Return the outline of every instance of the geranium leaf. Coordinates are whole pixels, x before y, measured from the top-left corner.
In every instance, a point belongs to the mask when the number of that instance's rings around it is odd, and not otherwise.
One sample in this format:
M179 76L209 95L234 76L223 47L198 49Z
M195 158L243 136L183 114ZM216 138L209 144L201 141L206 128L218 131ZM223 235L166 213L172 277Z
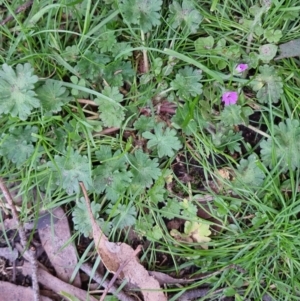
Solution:
M289 167L293 170L300 167L300 129L299 120L294 120L288 119L284 122L280 122L278 126L276 124L274 127L274 136L262 141L260 144L261 148L261 156L262 160L265 164L271 168L278 164L283 170L283 171L287 171Z
M80 155L78 151L74 151L73 149L69 148L67 153L63 156L57 154L54 158L55 163L51 161L47 163L52 173L53 181L56 185L65 189L68 194L77 193L79 192L79 182L83 182L86 188L89 189L92 187L92 182L90 172L90 168L87 157Z
M259 67L260 74L255 76L250 83L254 91L257 91L256 97L260 103L268 103L270 99L270 102L277 103L283 91L282 89L283 85L281 77L278 76L274 66L265 65Z
M33 108L38 108L40 105L40 101L36 98L36 94L33 89L34 89L34 84L38 81L38 77L35 75L33 75L33 69L29 63L23 65L19 64L16 67L16 71L11 67L6 64L2 64L2 70L0 70L0 88L1 92L0 97L0 114L6 114L10 113L14 117L18 116L22 120L26 120L30 114Z
M145 132L141 135L148 140L147 147L151 149L157 149L157 151L159 158L161 158L165 156L172 157L175 153L175 151L178 151L182 146L182 145L176 135L177 134L175 130L174 129L166 128L164 131L163 128L164 127L163 123L160 123L154 127L154 134L148 131L149 132Z

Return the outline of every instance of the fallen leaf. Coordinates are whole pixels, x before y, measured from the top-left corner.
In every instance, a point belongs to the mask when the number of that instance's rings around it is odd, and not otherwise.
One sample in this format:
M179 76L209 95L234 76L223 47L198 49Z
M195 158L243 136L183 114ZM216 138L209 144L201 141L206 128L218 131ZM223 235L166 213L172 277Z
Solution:
M280 51L280 55L275 58L275 60L279 60L280 59L293 57L298 56L300 56L300 39L295 39L283 44L280 44L279 47Z
M40 224L43 224L43 226L38 227L39 236L43 247L56 272L57 276L63 281L68 283L72 277L72 275L77 264L77 260L76 251L73 243L68 242L71 238L70 230L68 220L63 210L59 207L53 210L46 216L45 214L43 220L41 217L39 220ZM81 282L80 277L78 272L73 282L76 287L81 287ZM47 216L49 217L47 222Z
M90 205L90 202L83 183L79 183L82 188L87 205L92 225L94 242L98 253L101 258L103 263L108 270L115 274L122 265L122 271L120 274L120 278L124 278L130 283L138 287L143 295L145 301L167 301L167 298L161 290L158 281L149 275L148 271L139 263L138 259L135 255L134 251L130 246L125 243L121 243L119 244L110 242L104 234L94 219Z

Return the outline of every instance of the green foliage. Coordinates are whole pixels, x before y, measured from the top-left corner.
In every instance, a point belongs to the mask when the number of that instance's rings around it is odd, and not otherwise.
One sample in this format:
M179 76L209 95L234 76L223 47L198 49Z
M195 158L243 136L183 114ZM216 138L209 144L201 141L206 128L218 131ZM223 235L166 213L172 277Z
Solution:
M146 187L148 188L153 184L153 180L157 180L160 175L161 175L161 171L158 167L158 161L155 157L155 159L151 160L147 154L142 152L141 150L137 150L134 154L135 155L129 155L129 158L131 166L131 171L133 175L132 182L134 184L142 187Z
M120 149L113 154L110 146L104 146L101 146L100 150L95 153L97 159L102 163L93 170L94 189L97 193L101 193L105 192L107 199L115 202L122 195L125 190L130 184L133 174L127 170L128 162L125 155L121 154Z
M171 220L172 219L177 216L180 216L180 213L182 209L182 207L178 201L179 200L173 199L168 199L167 202L167 204L162 208L160 212L161 212L161 216L165 217L166 218Z
M60 111L62 106L73 100L73 99L74 98L69 96L69 91L64 87L63 87L61 82L55 81L47 80L45 84L37 89L36 92L38 97L41 102L41 105L45 113L45 115L51 115L52 113L56 113Z
M72 218L74 225L74 229L79 231L81 233L86 237L90 237L92 234L92 226L87 206L85 201L83 197L78 201L77 201L72 213ZM99 213L101 208L100 204L98 204L94 201L92 202L91 203L91 209L95 220L98 224L102 231L107 235L108 235L111 227L112 226L110 222L106 222L101 218L99 217Z
M11 128L7 134L2 133L0 143L0 156L4 156L12 162L16 164L17 168L20 168L33 153L34 151L34 147L33 142L36 142L36 138L31 135L38 132L38 128L27 125L26 127L21 127Z
M140 134L144 132L149 131L153 129L156 123L155 122L154 118L145 116L146 115L142 115L135 121L134 126L134 127L138 132Z
M195 7L192 1L190 0L183 0L181 6L177 1L173 1L173 2L169 7L170 13L169 20L171 23L173 28L176 29L179 27L185 34L190 34L195 33L198 29L201 22L203 18L199 12Z
M126 62L118 60L106 65L106 66L103 73L103 76L106 82L111 86L115 86L119 87L123 85L125 80L131 80L132 76L135 74L129 61Z
M222 111L220 116L223 123L228 126L232 126L242 124L248 124L249 122L249 116L253 114L253 110L251 108L247 107L242 107L238 105L228 105L230 106L225 106L223 111Z
M207 36L209 37L201 37L197 39L194 43L196 52L200 53L204 53L208 52L213 48L214 44L214 38L211 36Z
M180 69L176 75L176 77L171 83L171 87L177 92L176 94L180 97L185 100L187 100L192 96L196 96L201 94L202 92L202 84L199 83L200 79L202 78L202 74L201 70L196 70L191 67L187 66L181 69Z
M96 51L92 52L89 50L87 50L79 61L75 67L75 69L78 73L80 76L84 76L84 78L90 80L95 81L100 78L104 71L105 65L111 61L111 59L107 55L96 52Z
M136 221L136 210L134 206L119 204L115 205L111 204L110 203L105 211L108 215L111 220L112 218L111 222L114 227L118 229L122 229L122 230L126 227L130 227L134 225Z
M100 96L95 99L95 103L99 105L99 107L100 117L106 127L119 127L122 123L125 117L124 109L121 105L117 104L123 101L123 96L119 91L117 87L108 87L106 86L102 92L103 95L108 97L114 100L114 102Z
M66 61L75 62L77 61L79 54L79 50L77 46L75 45L71 45L73 46L67 46L63 53L62 52L62 56Z
M278 76L274 66L265 65L259 67L260 74L255 76L250 83L254 91L258 91L256 95L257 99L260 103L268 103L270 99L271 103L277 103L283 91L282 89L283 85L281 77Z
M263 140L260 144L261 148L261 156L263 163L271 168L277 165L285 171L286 171L290 168L293 170L300 167L300 125L298 120L287 119L285 122L280 122L278 126L276 124L274 127L274 132L273 137L268 138Z
M0 99L0 117L3 113L6 114L10 114L14 117L18 116L22 120L26 120L31 113L33 108L38 108L40 105L40 101L36 98L36 94L34 91L34 84L38 81L38 77L35 75L33 75L33 69L29 63L23 64L25 65L17 64L15 72L12 67L5 64L2 65L2 70L0 70L0 88L1 92Z
M277 52L278 47L276 45L270 44L264 44L266 45L262 45L259 49L259 53L258 58L264 62L265 63L269 63L275 56Z
M245 187L253 189L261 186L265 178L265 175L263 171L259 168L257 164L258 159L256 155L251 155L246 159L241 159L241 160L237 169L235 173L235 178L234 183L239 187Z
M73 213L74 230L89 236L91 232L88 212L83 199L75 203L69 194L81 194L77 181L83 181L92 200L92 210L98 224L106 234L113 234L116 242L126 239L123 227L131 227L130 234L137 233L148 247L143 257L149 269L179 270L187 266L197 266L209 277L195 281L194 286L206 285L215 298L234 295L237 299L261 300L268 295L275 300L297 300L293 275L299 275L298 249L299 209L297 190L299 174L299 71L297 66L299 53L299 20L296 1L235 1L155 0L57 1L50 5L43 1L36 1L28 13L13 14L25 1L1 1L1 15L4 23L1 27L0 116L0 177L13 183L20 182L18 195L30 200L29 188L45 193L44 207L66 204ZM200 250L199 246L208 247L209 225L197 217L199 205L217 222L214 242L209 250ZM238 105L223 106L221 96L224 90L239 94ZM20 217L37 216L36 206L29 208L31 201L21 208ZM173 231L177 220L184 224L172 240ZM248 70L241 73L236 67L240 64L248 64ZM229 170L232 177L222 180L220 173ZM183 290L174 286L168 297L176 300L175 290ZM158 253L167 255L167 261L159 262ZM229 262L239 264L238 268L227 269ZM277 45L282 39L285 43L278 46L281 53L276 59ZM291 118L277 125L278 118ZM5 23L10 14L15 18ZM248 132L247 126L255 131ZM277 284L270 290L270 284ZM257 240L257 232L262 239Z
M239 141L243 140L241 133L239 132L235 132L232 128L225 125L224 123L220 122L221 123L217 123L215 129L211 130L209 126L206 128L210 131L213 144L220 150L223 150L227 148L230 152L232 154L235 152L241 152L240 144Z
M151 31L152 27L160 25L160 15L159 13L161 9L162 4L161 0L146 1L132 0L121 0L120 7L122 13L125 20L129 23L139 25L144 32Z
M270 44L271 43L278 43L283 35L281 30L267 29L265 30L264 31L264 36Z
M85 186L88 190L92 188L92 183L91 176L90 167L87 156L81 156L77 150L76 152L73 148L68 148L68 151L63 155L55 155L54 160L47 163L51 173L52 181L55 185L64 189L65 189L68 194L78 193L80 189L79 188L79 182L83 182Z
M197 215L197 210L198 212L197 206L192 203L194 202L187 200L189 199L184 199L183 201L179 203L181 208L181 216L182 214L183 218L190 219L194 219Z
M148 131L143 133L142 136L150 141L147 142L147 147L151 149L156 149L158 154L158 157L161 158L165 156L172 157L175 153L175 151L177 151L182 148L182 145L176 135L177 134L175 130L174 129L166 128L164 131L164 124L162 123L158 123L154 128L154 134Z
M202 248L206 249L208 248L207 244L211 239L207 236L211 235L211 231L209 230L209 226L210 225L199 222L193 221L186 221L185 224L184 229L184 233L180 233L177 229L172 229L170 233L176 240L185 242L192 243L194 242L199 243Z
M109 51L114 48L117 43L117 42L114 31L112 30L106 29L104 26L101 31L101 35L99 35L99 38L98 45L101 53L105 53Z
M187 103L185 103L182 107L178 107L176 111L176 114L173 116L172 121L176 124L177 128L179 128L187 135L191 135L195 132L197 128L197 124L195 120L195 115L199 116L201 112L197 112L197 108L194 108ZM204 123L203 119L202 122Z

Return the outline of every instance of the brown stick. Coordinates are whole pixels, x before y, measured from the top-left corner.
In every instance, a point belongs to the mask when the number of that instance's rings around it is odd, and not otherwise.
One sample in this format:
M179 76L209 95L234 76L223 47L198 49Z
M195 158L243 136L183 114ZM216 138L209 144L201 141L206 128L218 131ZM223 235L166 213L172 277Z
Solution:
M32 5L34 1L30 0L32 1L29 1L20 6L16 9L14 13L17 14L18 14L24 11ZM13 19L13 16L11 15L9 16L2 21L1 20L0 25L5 25L5 24Z
M18 227L18 230L22 246L23 246L24 250L28 244L25 232L23 226L20 221L19 218L15 205L10 193L5 184L3 179L1 177L0 179L0 189L2 192L7 202L10 207L12 214L12 215L16 222ZM40 301L40 297L39 288L37 277L37 262L35 253L35 249L30 248L29 252L26 252L30 261L32 272L32 286L34 297L34 301Z

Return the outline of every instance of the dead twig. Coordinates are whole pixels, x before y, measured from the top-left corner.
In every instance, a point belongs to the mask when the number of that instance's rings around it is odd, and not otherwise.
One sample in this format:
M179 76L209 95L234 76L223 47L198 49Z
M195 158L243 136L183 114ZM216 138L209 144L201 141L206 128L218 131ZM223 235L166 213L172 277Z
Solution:
M101 136L110 134L115 132L121 129L118 127L110 127L112 128L108 128L94 134L93 137Z
M19 237L20 235L21 244L25 250L28 245L28 244L24 228L20 221L15 205L10 193L5 184L3 179L1 177L0 180L0 190L2 191L3 195L11 209L12 215L16 222L18 227ZM37 262L35 254L35 249L30 248L27 255L31 265L32 271L32 287L35 301L40 301L40 297L39 288L37 277Z
M77 99L78 102L84 104L86 104L94 106L100 106L93 101L94 100L84 99Z
M16 9L14 13L17 14L18 14L24 11L32 5L34 1L30 0L32 1L29 1L20 6ZM2 21L1 20L0 25L4 25L8 22L12 20L13 20L13 16L11 15L7 17Z

